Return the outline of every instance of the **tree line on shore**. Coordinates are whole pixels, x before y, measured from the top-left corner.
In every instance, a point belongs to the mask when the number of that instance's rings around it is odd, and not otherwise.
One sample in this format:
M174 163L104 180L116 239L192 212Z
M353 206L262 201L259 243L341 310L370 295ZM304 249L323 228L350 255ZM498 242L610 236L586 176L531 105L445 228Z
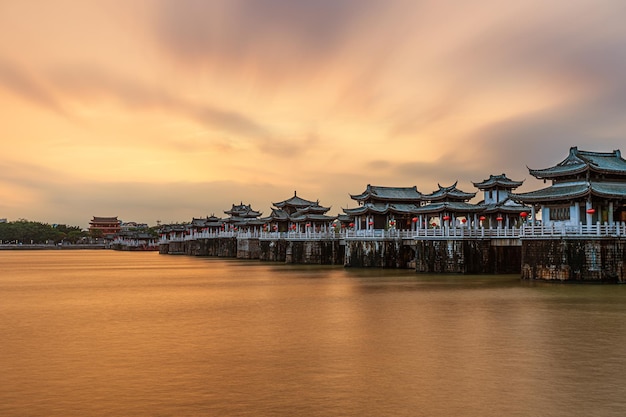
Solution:
M21 219L17 221L0 223L0 243L7 244L15 243L34 244L57 244L63 242L71 243L73 244L88 241L92 238L99 237L82 230L79 226L71 226L60 224L56 224L52 225L44 223Z

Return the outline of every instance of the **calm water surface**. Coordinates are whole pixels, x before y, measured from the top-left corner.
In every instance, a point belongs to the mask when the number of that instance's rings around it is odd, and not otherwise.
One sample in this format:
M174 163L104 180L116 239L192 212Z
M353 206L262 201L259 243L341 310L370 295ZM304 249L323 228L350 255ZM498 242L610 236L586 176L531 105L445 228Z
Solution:
M309 267L230 260L105 251L1 251L0 256L0 416L544 416L626 416L626 286L538 284L519 281L517 276L426 276L407 271L348 269L340 267Z

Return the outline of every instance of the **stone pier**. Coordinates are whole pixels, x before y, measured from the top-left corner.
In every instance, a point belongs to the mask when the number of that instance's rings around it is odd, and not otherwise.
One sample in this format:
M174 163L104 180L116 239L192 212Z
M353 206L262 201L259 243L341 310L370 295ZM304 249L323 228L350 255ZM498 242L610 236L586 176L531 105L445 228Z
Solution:
M384 239L363 239L347 240L345 247L345 258L344 265L348 267L367 267L390 268L414 268L415 253L413 240L405 240L398 238L388 238Z
M521 247L518 239L439 239L435 240L417 240L416 257L416 273L451 273L474 274L496 274L519 273L521 262Z
M626 245L624 240L620 238L588 238L534 239L522 239L522 269L521 274L523 279L534 279L552 281L567 281L621 283L626 282L626 272L624 266L626 259Z
M296 264L338 265L343 265L344 261L344 247L339 239L320 239L314 240L292 239L264 239L260 241L260 260L265 261L282 262Z

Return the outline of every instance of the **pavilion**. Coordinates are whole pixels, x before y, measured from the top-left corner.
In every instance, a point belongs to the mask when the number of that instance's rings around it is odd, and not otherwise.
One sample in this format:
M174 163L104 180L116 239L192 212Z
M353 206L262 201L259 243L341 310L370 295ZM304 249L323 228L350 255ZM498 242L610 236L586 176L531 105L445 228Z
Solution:
M478 224L477 214L482 210L483 207L467 202L477 194L465 192L457 188L457 181L450 186L444 187L438 184L438 189L431 193L423 196L423 200L429 202L413 211L414 215L419 217L417 222L421 227L436 226L458 227L466 224L469 226L473 220L474 225Z
M231 209L223 212L231 217L222 220L222 223L224 230L234 231L243 230L251 231L252 230L260 230L264 222L259 218L262 213L252 209L250 204L247 205L242 203L238 205L233 204Z
M509 179L504 173L500 175L492 175L487 179L480 182L473 182L475 187L484 192L484 199L477 204L482 207L480 220L482 226L487 227L491 225L508 228L512 226L519 226L529 214L530 208L516 201L512 200L510 196L512 191L522 185L524 181L516 181Z
M612 224L626 221L626 160L622 159L620 150L609 152L593 152L580 150L573 146L565 159L554 166L542 169L529 169L529 173L538 179L551 180L553 185L536 191L510 195L514 200L531 206L531 221L535 222L537 211L541 214L541 220L544 226L557 225L575 226L602 223Z
M393 187L373 186L368 184L364 192L357 195L351 195L351 198L359 203L359 206L355 208L347 208L343 210L346 215L354 219L352 223L355 230L367 230L395 228L401 230L409 230L415 227L413 220L413 214L421 205L423 198L422 194L418 191L416 186L410 187Z
M307 200L297 196L297 191L294 191L294 195L290 198L273 204L272 212L269 217L262 219L264 224L268 226L270 231L277 231L281 232L292 231L297 231L301 232L309 230L314 231L324 231L328 230L336 218L325 214L330 210L330 207L321 206L318 201Z

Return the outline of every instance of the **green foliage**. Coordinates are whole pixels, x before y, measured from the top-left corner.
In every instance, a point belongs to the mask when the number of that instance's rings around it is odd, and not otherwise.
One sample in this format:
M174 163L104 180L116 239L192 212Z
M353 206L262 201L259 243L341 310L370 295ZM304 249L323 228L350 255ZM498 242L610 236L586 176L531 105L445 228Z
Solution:
M37 244L46 243L58 243L62 241L74 243L89 235L82 231L80 227L63 225L53 225L37 222L28 221L23 219L14 222L0 223L0 242L5 243L21 243L28 244L33 243Z

